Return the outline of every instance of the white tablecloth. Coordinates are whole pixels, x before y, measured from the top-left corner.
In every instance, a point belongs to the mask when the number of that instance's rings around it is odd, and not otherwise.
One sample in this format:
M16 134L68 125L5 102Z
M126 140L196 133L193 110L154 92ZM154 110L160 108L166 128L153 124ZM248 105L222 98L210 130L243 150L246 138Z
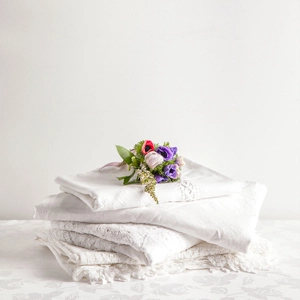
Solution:
M114 300L137 300L178 299L182 300L219 299L225 300L242 299L278 299L283 300L300 299L300 221L260 221L257 230L264 237L270 240L278 254L278 260L271 271L261 271L256 274L240 273L211 273L207 270L187 271L181 274L171 275L164 275L143 281L135 280L128 282L116 282L102 286L89 284L84 282L74 282L61 268L48 248L40 246L35 242L35 232L44 225L46 221L10 221L0 221L0 300L13 299L66 299L70 300L81 299Z

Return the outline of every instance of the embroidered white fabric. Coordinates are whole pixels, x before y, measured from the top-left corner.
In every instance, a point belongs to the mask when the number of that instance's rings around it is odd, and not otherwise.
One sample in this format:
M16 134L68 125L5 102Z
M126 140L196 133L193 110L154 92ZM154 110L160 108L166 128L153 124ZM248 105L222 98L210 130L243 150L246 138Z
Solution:
M277 300L299 299L300 289L300 270L299 266L300 260L300 221L283 220L260 220L257 227L257 231L261 236L270 240L278 256L270 272L255 270L255 273L237 272L209 272L209 269L187 271L177 274L167 274L160 276L149 277L145 276L147 280L140 280L132 279L127 282L115 282L105 285L93 285L82 282L75 282L58 264L48 247L41 246L35 241L36 231L49 225L49 221L27 220L6 220L0 222L0 298L5 300L12 299L18 300L25 299L77 299L100 300L164 300L197 300L201 299L224 300L268 299Z
M124 223L147 224L165 227L201 240L240 252L246 252L254 234L258 218L261 205L265 196L266 190L265 186L261 184L247 182L243 183L241 192L231 194L226 196L216 197L198 201L169 203L151 206L119 210L94 212L78 198L69 194L63 193L49 197L36 207L35 219L52 220L78 221L81 222L102 224L115 223Z
M124 170L114 167L71 176L59 177L55 181L62 185L65 192L48 197L36 207L35 219L52 220L52 229L46 237L40 236L38 241L49 247L62 267L76 280L86 278L92 282L106 283L115 280L126 281L131 277L143 279L147 276L163 273L177 273L187 269L201 269L242 271L251 272L255 269L268 268L270 248L264 240L254 240L256 227L260 209L266 193L266 187L259 183L235 181L186 159L187 164L180 183L157 185L157 194L161 204L156 205L141 185L122 186L116 179Z
M124 186L121 182L117 180L117 177L125 176L130 174L126 166L119 167L109 166L108 167L97 169L89 172L65 176L59 176L54 181L60 185L61 191L71 194L79 198L90 207L93 211L112 210L127 208L148 206L156 204L149 194L144 192L144 186L137 184L128 185ZM156 193L160 203L197 200L212 197L216 197L230 194L235 192L239 192L241 188L241 182L229 178L221 174L192 161L184 157L185 165L182 170L181 180L177 182L165 184L156 184Z
M48 232L48 236L71 244L93 250L112 251L128 256L142 264L151 265L163 262L170 256L187 249L201 242L199 239L170 229L154 225L136 224L92 224L76 222L52 221L52 229Z
M152 277L157 275L181 273L186 270L194 269L208 269L211 271L221 270L227 272L232 271L236 272L241 271L253 273L257 270L268 270L271 266L273 257L270 243L263 239L258 237L254 239L250 246L247 254L237 253L221 247L203 242L191 248L172 256L164 263L151 266L146 266L122 254L109 252L89 250L75 246L70 245L64 242L57 240L39 237L37 240L40 244L47 246L52 251L61 267L76 281L84 279L88 279L91 284L97 283L102 284L114 281L128 281L132 278L141 279L145 279L147 276Z

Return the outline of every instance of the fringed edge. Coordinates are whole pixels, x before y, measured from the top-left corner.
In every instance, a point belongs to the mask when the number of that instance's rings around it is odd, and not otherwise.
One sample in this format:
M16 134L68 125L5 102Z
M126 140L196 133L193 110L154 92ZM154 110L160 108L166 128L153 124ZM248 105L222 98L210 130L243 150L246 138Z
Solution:
M73 281L79 281L86 278L91 284L104 284L116 281L128 281L132 278L144 280L148 277L151 277L168 274L174 274L181 273L186 270L194 270L207 269L211 272L221 271L226 272L241 272L254 273L257 271L266 271L271 269L276 258L276 255L272 248L271 244L265 239L259 238L259 242L252 244L247 254L239 253L232 253L213 255L189 259L181 259L170 261L164 264L159 264L152 266L122 264L87 266L76 267L72 274Z

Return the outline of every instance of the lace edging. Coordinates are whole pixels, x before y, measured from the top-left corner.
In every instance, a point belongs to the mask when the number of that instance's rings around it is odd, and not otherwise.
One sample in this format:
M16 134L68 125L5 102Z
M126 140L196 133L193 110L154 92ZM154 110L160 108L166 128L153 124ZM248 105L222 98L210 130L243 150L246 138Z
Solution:
M239 253L234 253L220 254L190 259L183 259L173 260L166 263L152 266L120 264L89 266L81 266L74 269L72 274L73 280L78 281L86 278L91 284L104 284L116 281L128 281L132 278L144 280L148 277L152 277L165 274L175 274L180 273L186 270L207 269L211 272L221 271L226 272L241 272L254 273L258 270L271 270L275 258L275 254L270 243L265 240L260 238L260 242L253 245L249 250L247 254Z

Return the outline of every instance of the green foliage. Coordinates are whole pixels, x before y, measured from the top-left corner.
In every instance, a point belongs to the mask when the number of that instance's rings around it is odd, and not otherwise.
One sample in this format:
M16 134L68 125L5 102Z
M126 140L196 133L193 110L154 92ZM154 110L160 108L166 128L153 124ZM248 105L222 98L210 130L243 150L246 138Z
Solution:
M140 163L139 158L138 160L136 156L133 156L131 159L132 163L131 164L132 167L137 168L139 167Z
M136 154L136 158L139 163L138 165L140 165L140 164L145 162L145 159L143 154Z
M132 152L125 148L121 146L116 145L116 148L119 154L123 160L124 161L125 161L127 165L131 164L132 160L131 159L134 155L133 156Z
M125 185L130 184L130 180L135 174L135 169L130 175L121 177L117 177L118 180L123 180L123 185Z
M164 176L163 168L165 167L165 164L163 163L157 166L153 169L153 173L157 173L162 176Z
M137 175L141 183L141 184L145 185L145 192L149 193L150 195L155 201L158 205L158 199L155 193L156 180L153 174L148 170L147 169L145 164L141 164L140 169L137 170Z
M141 154L142 156L142 147L145 141L143 140L134 145L134 150L136 151L136 155L137 155Z

